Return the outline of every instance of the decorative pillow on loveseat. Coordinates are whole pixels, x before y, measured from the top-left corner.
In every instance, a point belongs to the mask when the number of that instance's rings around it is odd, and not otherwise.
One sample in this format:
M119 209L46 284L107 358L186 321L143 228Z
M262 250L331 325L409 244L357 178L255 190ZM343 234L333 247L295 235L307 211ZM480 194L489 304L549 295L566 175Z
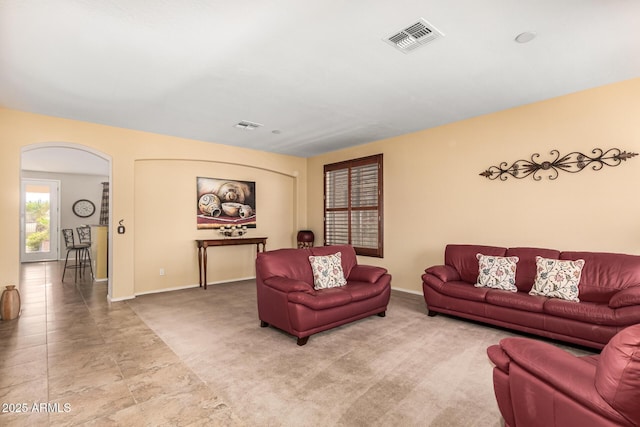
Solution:
M516 264L520 258L514 256L510 257L489 256L478 253L476 257L479 263L479 273L475 287L486 287L517 292L517 288L515 284L516 270Z
M334 254L325 256L309 256L309 260L313 271L314 283L314 289L318 290L336 287L344 286L347 282L344 276L341 260L341 253L339 252Z
M578 287L582 271L585 261L581 259L577 260L566 260L550 259L537 256L536 261L537 272L533 286L529 294L563 299L571 301L579 302L579 291Z

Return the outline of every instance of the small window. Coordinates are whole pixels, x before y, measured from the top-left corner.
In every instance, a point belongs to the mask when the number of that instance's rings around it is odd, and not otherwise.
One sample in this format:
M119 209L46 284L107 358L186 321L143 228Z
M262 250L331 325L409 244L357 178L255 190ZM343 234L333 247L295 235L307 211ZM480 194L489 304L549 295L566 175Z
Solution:
M325 203L324 220L324 245L351 244L358 255L383 257L383 167L383 154L324 165L324 199Z

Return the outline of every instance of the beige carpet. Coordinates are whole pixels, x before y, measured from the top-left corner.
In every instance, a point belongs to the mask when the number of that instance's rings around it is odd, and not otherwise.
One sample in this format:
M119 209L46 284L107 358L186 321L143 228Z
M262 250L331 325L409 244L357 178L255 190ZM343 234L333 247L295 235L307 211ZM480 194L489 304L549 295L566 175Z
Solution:
M492 366L486 355L486 348L513 333L444 316L427 317L423 297L394 291L385 319L375 316L312 336L306 346L297 346L295 338L273 328L260 328L257 312L254 280L210 286L206 291L198 288L139 297L128 303L150 328L155 331L194 372L229 405L241 425L270 426L502 426L503 422L493 395Z

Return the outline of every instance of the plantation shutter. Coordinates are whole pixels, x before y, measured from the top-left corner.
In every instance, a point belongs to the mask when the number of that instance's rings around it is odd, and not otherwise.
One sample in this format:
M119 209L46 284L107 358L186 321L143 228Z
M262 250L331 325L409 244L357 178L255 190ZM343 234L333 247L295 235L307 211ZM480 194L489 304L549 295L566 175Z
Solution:
M350 244L355 248L357 254L362 255L383 257L382 218L382 154L373 156L326 165L324 169L325 185L325 245Z
M349 223L348 219L349 195L349 176L348 169L339 169L326 172L326 186L325 190L326 194L325 230L325 245L349 244Z

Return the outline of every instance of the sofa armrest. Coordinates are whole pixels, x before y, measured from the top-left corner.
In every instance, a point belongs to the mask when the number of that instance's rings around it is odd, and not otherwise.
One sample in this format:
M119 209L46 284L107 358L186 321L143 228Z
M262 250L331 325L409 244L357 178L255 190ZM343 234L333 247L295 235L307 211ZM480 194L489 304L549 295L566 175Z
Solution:
M313 286L303 281L288 278L280 276L274 276L263 281L265 285L272 288L285 293L296 292L304 292L313 295L316 293Z
M378 281L383 275L387 273L387 269L381 267L365 265L355 265L349 275L348 280L359 281L363 282L374 283Z
M497 368L503 372L508 374L509 370L509 363L511 359L509 358L500 345L493 345L487 348L487 354L490 360L495 366Z
M426 269L424 273L430 274L435 276L439 279L444 282L461 280L460 275L456 269L448 265L440 265L436 266L433 266Z
M622 307L636 305L640 305L640 286L635 286L633 287L627 288L619 291L613 295L610 299L608 304L610 308L614 308L613 309Z
M561 349L550 344L525 338L514 337L501 340L500 345L512 362L539 379L549 384L555 389L584 406L610 419L619 419L620 415L605 401L595 388L595 373L596 367L592 364Z

